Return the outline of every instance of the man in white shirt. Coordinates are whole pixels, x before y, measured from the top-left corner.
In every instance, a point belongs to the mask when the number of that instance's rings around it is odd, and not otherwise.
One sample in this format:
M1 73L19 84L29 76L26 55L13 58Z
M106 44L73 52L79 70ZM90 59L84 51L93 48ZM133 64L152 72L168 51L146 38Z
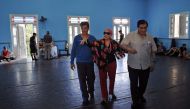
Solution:
M53 43L51 49L51 54L52 58L57 58L58 56L57 49L57 45L56 47Z
M155 55L154 55L157 50L156 44L155 43L152 37L148 34L147 33L147 29L148 25L147 21L143 20L139 20L137 23L137 31L132 32L128 34L126 38L125 37L121 43L121 47L126 50L128 51L128 68L130 81L130 85L131 93L133 104L131 105L132 109L133 109L139 106L139 103L145 103L146 101L146 100L143 95L144 95L147 86L149 75L153 67L153 59Z

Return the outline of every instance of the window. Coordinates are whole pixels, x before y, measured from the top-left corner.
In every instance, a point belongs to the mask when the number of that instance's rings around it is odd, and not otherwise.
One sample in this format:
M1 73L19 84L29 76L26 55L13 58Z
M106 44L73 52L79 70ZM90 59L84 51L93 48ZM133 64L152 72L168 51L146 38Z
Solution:
M14 24L19 23L35 23L37 20L38 19L34 16L12 16L11 19L12 23L16 23Z
M189 29L188 31L189 25L189 13L185 12L182 13L170 14L169 18L170 22L169 29L169 38L182 38L186 39L190 37L188 37Z
M79 34L80 32L81 34L80 23L85 21L88 22L89 22L89 17L85 16L68 16L68 36L69 44L72 44L74 37L75 36Z
M124 33L124 38L130 31L130 22L129 18L114 17L113 20L113 36L115 40L119 41L120 39L119 35L120 37L119 30L122 30L123 35Z

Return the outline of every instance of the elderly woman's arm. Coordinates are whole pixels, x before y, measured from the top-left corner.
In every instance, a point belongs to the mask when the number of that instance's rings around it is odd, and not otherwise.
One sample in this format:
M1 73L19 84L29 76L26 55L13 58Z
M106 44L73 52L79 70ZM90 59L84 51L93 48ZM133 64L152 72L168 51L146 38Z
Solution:
M125 54L126 51L120 47L120 45L114 40L112 40L113 52L118 59L122 58L126 55Z
M129 47L129 45L125 44L121 44L120 47L125 50L125 52L132 54L136 54L137 53L136 49Z

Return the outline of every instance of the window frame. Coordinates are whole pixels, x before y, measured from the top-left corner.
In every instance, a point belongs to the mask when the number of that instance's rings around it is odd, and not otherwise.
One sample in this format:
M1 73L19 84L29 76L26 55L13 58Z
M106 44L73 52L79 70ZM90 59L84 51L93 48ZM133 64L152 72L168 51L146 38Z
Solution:
M120 38L119 35L120 37L119 30L121 30L122 29L122 33L124 34L124 38L130 31L130 18L128 17L114 17L112 18L113 30L113 39L117 41L121 40L120 39ZM122 23L123 18L124 19L127 19L128 22L126 24ZM120 22L117 24L113 21L117 19L120 19ZM126 28L124 29L121 28ZM120 29L118 29L119 27Z
M181 13L177 13L169 14L169 38L182 39L189 39L189 12L179 12ZM178 21L175 21L175 20L177 17ZM177 26L174 25L177 24ZM179 34L174 34L177 33ZM186 20L183 20L184 19Z
M77 34L72 33L74 32L70 30L73 30L73 26L75 29L77 26L79 35L81 32L80 23L84 21L80 19L82 18L86 18L88 23L89 23L90 26L90 16L67 16L67 20L68 26L67 25L68 33L68 42L70 46L72 45L74 38L74 36ZM76 20L76 23L73 23L69 20L73 18L76 18L77 22ZM88 32L90 33L90 27Z

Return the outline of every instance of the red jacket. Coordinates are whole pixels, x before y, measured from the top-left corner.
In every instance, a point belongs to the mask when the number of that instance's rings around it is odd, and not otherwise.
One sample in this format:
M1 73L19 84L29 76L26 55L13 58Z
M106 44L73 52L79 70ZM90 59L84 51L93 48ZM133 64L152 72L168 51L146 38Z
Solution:
M4 57L8 58L10 54L11 53L7 50L3 50L2 53L3 57Z

